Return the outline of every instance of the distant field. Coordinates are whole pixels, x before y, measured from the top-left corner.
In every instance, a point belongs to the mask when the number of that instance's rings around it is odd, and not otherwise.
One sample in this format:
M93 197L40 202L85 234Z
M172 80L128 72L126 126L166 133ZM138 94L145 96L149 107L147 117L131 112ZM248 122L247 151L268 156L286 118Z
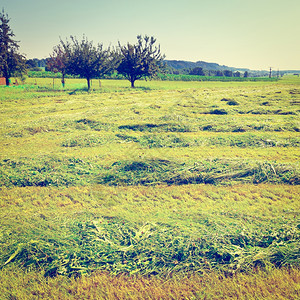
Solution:
M261 81L270 82L279 80L277 77L268 78L270 77L237 77L215 76L201 76L197 75L179 74L158 74L155 76L155 80L172 81L209 81L228 82L232 81L233 82L241 82L252 81L256 82ZM47 71L29 71L27 75L31 78L60 78L62 73L55 73ZM110 75L106 75L105 79L125 79L123 75L116 73ZM66 78L75 78L78 76L66 75Z
M216 82L144 81L137 82L136 89L129 88L130 82L121 80L92 80L92 92L87 93L85 79L67 79L65 89L61 88L59 79L29 78L24 86L0 87L0 180L1 190L0 207L0 258L2 283L0 293L7 299L83 299L84 290L94 298L147 299L163 297L167 299L224 299L232 297L243 299L295 299L299 296L300 231L299 188L299 146L300 78L291 76L272 82ZM162 284L166 286L167 295L163 295ZM110 285L112 280L120 289Z

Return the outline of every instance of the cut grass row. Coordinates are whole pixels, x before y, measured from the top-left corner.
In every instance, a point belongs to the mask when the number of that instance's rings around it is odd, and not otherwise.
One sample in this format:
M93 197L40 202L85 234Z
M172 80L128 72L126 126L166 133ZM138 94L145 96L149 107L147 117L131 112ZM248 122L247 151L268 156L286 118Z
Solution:
M211 184L237 182L252 183L256 184L261 183L284 183L294 185L299 185L299 170L296 164L283 164L267 162L260 162L231 159L213 159L197 161L182 162L163 159L148 159L144 158L132 160L116 161L109 165L103 165L99 159L61 158L50 156L41 156L35 158L5 159L0 164L0 185L10 187L17 186L21 187L30 186L66 186L85 185L99 183L113 185L142 185L173 184L177 185L207 183Z
M97 270L108 271L112 274L155 274L165 277L175 272L183 274L201 273L212 270L219 270L230 275L238 271L249 271L256 267L299 267L299 237L300 233L299 212L296 187L266 185L260 186L244 185L229 187L217 187L202 185L189 185L184 187L175 186L139 187L108 187L100 186L62 189L58 188L26 188L2 189L1 236L1 265L5 267L13 262L20 267L39 269L49 276L59 274L72 276Z
M7 121L1 126L2 137L26 137L40 133L55 132L59 132L64 133L73 132L87 131L92 133L99 132L103 134L106 130L112 134L141 133L147 134L174 133L178 134L189 133L213 133L231 133L237 136L237 133L244 133L255 134L259 133L263 135L285 133L290 134L291 138L298 133L298 128L292 120L286 120L286 122L280 118L271 118L267 120L262 121L245 118L242 120L246 123L242 125L238 125L237 120L232 118L222 118L216 120L210 119L197 120L197 123L189 123L189 120L176 122L163 122L140 124L128 124L119 126L114 123L109 123L101 122L89 119L81 119L72 121L55 118L42 118L38 121L33 121L21 124L11 121Z

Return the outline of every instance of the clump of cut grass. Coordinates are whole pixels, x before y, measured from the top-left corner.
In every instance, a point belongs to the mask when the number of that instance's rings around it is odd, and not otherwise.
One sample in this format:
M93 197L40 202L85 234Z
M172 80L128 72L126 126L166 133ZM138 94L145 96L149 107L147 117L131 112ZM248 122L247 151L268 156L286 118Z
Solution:
M158 124L148 123L146 124L126 125L122 125L118 127L118 129L123 130L128 130L146 132L154 132L152 131L159 132L191 132L195 130L190 126L186 124L166 123Z
M144 124L142 125L138 124L136 125L122 125L117 128L123 130L124 130L141 131L152 131L153 128L160 128L166 126L166 124Z
M111 127L111 124L105 123L104 123L97 121L89 119L83 118L84 119L80 119L76 121L75 121L77 130L78 129L86 129L88 128L97 131L105 130Z
M300 144L300 139L296 138L274 138L274 136L268 135L257 135L249 133L247 134L239 135L221 136L208 138L205 140L208 145L217 145L237 147L245 148L248 147L258 147L262 148L267 147L298 147ZM245 132L241 128L237 128L235 132ZM199 140L200 143L200 139Z
M194 164L180 163L174 161L155 159L139 161L119 161L112 164L108 171L98 178L98 183L113 185L137 185L168 184L177 184L175 185L207 183L213 184L222 182L235 181L250 182L254 183L271 182L294 184L299 184L299 175L297 169L293 166L289 165L265 163L256 163L244 162L233 160L224 160L218 159L196 162Z
M213 131L214 128L213 125L207 125L203 127L202 130L205 131Z
M269 110L259 109L255 109L247 112L247 114L262 115L273 115L271 114L280 115L296 115L298 114L294 111L284 111L280 109L278 110ZM245 112L241 112L239 113L243 113Z
M108 141L103 138L99 136L92 135L88 134L90 135L82 135L68 138L64 140L61 144L62 147L92 147L100 145L106 144Z
M210 114L219 115L226 115L229 113L224 109L216 109L212 110L209 112Z
M248 129L241 127L243 126L238 126L234 128L233 127L232 132L246 132L247 130Z
M57 130L47 125L45 126L33 126L15 129L11 131L8 131L6 134L7 137L14 137L18 138L21 137L30 136L41 133L45 133L55 131Z
M143 185L164 183L167 176L174 172L183 165L178 163L167 160L157 159L148 159L150 160L130 161L118 161L112 164L108 171L102 175L98 179L100 184L119 185L134 185L143 184Z
M194 140L181 137L174 135L161 135L153 134L151 135L147 135L143 136L139 139L139 143L144 147L151 148L161 148L165 147L169 148L182 147L189 147L195 145L196 143L195 138Z
M229 100L227 103L227 105L234 106L239 105L239 103L237 101L233 100Z
M137 142L140 140L136 137L135 137L123 134L116 134L116 137L122 141L127 142Z
M31 135L32 135L45 132L54 131L54 129L49 127L50 126L38 126L34 127L26 127L25 130Z
M16 186L22 187L29 186L63 186L87 184L93 182L95 175L97 175L101 169L101 166L97 165L91 165L91 161L79 159L80 158L61 158L49 156L40 156L33 158L5 159L0 164L0 186L9 186L7 187Z

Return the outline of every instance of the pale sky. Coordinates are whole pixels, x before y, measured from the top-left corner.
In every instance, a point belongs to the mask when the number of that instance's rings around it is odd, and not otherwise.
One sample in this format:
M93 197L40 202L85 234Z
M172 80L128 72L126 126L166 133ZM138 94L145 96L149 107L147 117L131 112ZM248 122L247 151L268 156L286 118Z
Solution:
M135 42L138 34L147 35L155 37L167 59L214 62L232 67L248 68L257 70L270 68L283 70L294 69L300 70L300 0L84 0L0 0L0 9L4 9L11 19L10 25L20 46L20 52L24 53L27 58L47 58L52 51L53 47L59 43L60 37L64 40L71 35L81 38L83 34L90 40L108 45L117 45L118 41L122 43Z

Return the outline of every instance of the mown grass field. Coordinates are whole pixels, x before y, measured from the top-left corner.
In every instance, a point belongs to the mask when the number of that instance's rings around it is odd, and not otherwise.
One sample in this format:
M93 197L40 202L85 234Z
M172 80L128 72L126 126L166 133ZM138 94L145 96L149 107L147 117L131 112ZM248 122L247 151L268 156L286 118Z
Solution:
M130 89L128 82L120 80L93 81L91 94L86 92L84 80L68 79L64 90L57 80L47 79L28 79L26 86L0 87L1 108L0 113L0 183L1 187L0 250L1 278L0 293L4 299L280 299L296 299L300 297L299 270L300 257L299 178L299 122L300 78L286 77L278 81L250 82L193 82L139 81L136 89Z

